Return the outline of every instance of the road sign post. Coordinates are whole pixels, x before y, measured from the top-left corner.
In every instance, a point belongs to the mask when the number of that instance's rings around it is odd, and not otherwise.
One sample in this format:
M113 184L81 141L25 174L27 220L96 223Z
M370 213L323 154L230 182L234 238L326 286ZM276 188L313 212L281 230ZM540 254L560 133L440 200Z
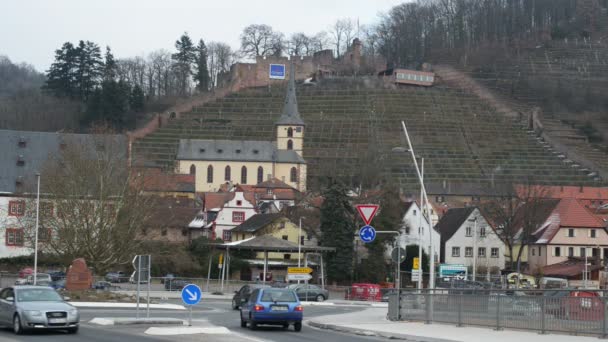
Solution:
M356 208L366 225L369 225L376 214L379 208L379 205L371 204L358 204L360 205L356 205Z
M139 319L140 295L140 288L141 280L144 279L148 282L147 299L147 305L146 307L147 317L149 317L149 304L150 300L149 296L151 256L149 255L136 255L132 262L135 272L133 276L133 280L137 282L137 297L136 314L136 318Z
M367 225L366 225L359 230L359 236L364 243L370 243L374 241L376 236L376 231L374 227Z
M193 284L189 284L182 289L181 296L182 300L184 304L189 306L189 318L188 323L190 327L192 324L192 306L197 304L200 302L202 295L202 291L197 285Z

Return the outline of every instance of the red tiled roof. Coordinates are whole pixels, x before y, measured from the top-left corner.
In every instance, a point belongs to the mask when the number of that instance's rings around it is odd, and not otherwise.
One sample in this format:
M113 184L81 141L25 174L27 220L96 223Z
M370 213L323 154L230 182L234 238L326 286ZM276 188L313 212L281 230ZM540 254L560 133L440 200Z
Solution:
M579 200L572 198L568 198L566 199L562 199L555 210L559 213L560 219L560 226L565 227L570 227L577 228L575 227L594 228L604 228L605 226L601 219L592 214L589 210L582 205Z
M281 180L274 178L271 179L263 182L258 183L255 187L258 188L265 188L282 189L295 189Z
M542 273L544 276L569 277L574 277L579 275L583 273L585 269L585 260L571 259L560 263L544 266ZM601 266L594 265L596 266L589 266L589 271L594 271L601 268Z
M143 189L146 191L171 192L189 192L194 193L195 189L195 176L188 174L181 174L163 173L159 170L153 169L146 170L143 176Z
M207 192L203 193L203 197L204 209L208 210L216 208L223 208L224 204L234 198L235 194L234 192Z

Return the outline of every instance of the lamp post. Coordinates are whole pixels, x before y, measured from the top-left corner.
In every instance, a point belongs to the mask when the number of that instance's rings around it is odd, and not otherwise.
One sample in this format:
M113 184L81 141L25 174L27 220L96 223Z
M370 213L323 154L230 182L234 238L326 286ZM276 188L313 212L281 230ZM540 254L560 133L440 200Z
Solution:
M301 267L301 239L302 219L306 217L300 217L299 220L298 242L298 267ZM298 280L298 285L300 282L300 280Z
M425 158L413 155L414 160L417 158L421 159L421 167L420 176L421 181L419 214L418 237L418 258L419 262L417 288L420 290L423 286L422 276L423 278L422 265L422 254L423 256L422 247L423 242L422 235L422 230L424 207L423 200L424 202L424 193L422 185L424 174L424 159ZM402 147L394 147L391 152L409 152L411 151ZM432 261L428 272L433 273ZM429 232L430 235L433 232Z
M37 181L37 193L36 210L35 233L34 256L34 268L33 285L37 285L37 270L38 248L38 239L39 221L39 217L40 195L40 173L36 173Z
M473 281L476 281L476 269L477 249L477 216L473 219L468 221L470 222L474 222L473 237Z

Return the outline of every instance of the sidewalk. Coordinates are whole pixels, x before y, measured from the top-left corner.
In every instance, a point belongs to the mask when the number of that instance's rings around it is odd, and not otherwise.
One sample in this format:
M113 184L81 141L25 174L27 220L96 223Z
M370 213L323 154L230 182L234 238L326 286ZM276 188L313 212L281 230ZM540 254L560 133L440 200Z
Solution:
M181 291L150 291L150 298L161 299L181 299ZM231 300L234 294L214 295L208 292L202 292L202 300ZM131 296L135 296L137 292L130 290L119 290L114 292L118 293L123 294ZM147 293L146 291L140 291L140 297L146 297Z
M553 334L541 334L534 332L507 330L496 331L489 328L467 327L457 327L452 325L436 324L426 324L419 322L394 322L386 319L387 310L383 308L371 308L360 312L337 315L320 316L307 321L310 326L353 334L423 342L475 342L482 341L503 342L524 341L547 342L586 342L597 341L598 337L587 337Z

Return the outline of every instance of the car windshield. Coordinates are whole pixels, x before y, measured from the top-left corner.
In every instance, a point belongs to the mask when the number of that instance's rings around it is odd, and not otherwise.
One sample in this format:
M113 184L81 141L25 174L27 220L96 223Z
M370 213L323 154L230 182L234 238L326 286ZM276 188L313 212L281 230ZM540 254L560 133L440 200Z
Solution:
M17 300L20 302L27 302L48 301L61 301L63 300L55 290L51 289L21 289L17 291Z
M264 291L261 300L263 302L296 302L297 300L294 293L292 291L276 290L269 289Z

